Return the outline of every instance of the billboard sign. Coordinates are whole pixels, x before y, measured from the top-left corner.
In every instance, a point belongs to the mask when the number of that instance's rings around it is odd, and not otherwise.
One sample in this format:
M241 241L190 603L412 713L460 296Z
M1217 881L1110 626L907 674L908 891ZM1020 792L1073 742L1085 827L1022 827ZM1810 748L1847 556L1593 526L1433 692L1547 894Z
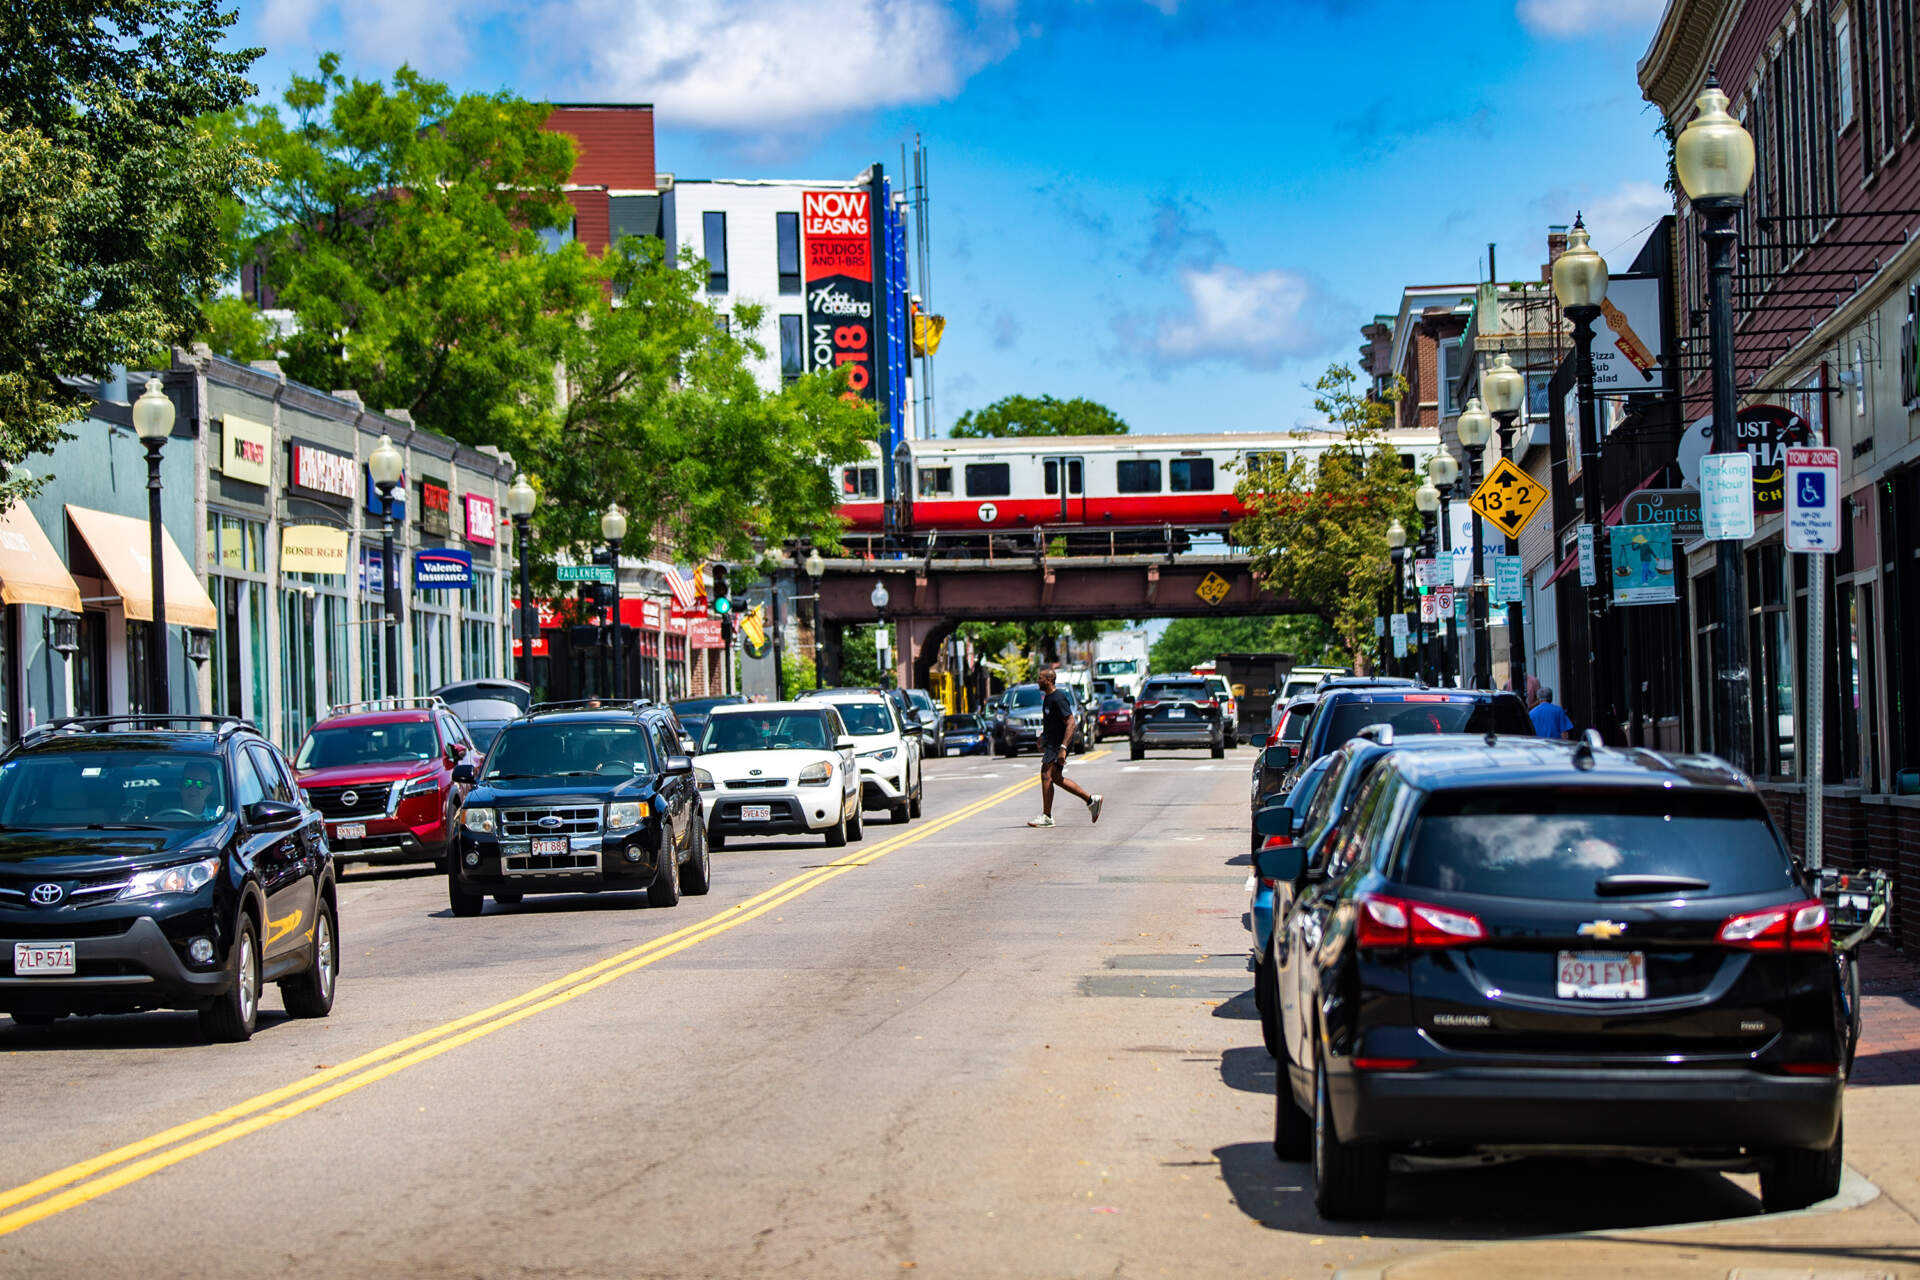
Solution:
M1659 277L1651 275L1609 276L1607 292L1596 327L1592 352L1595 393L1618 395L1662 391L1668 388L1664 366Z
M1671 603L1676 599L1671 526L1666 524L1620 524L1609 529L1611 546L1610 565L1612 574L1611 597L1614 605L1637 605Z
M875 323L874 273L870 193L866 190L804 191L801 218L805 258L808 367L819 370L850 366L849 392L871 401L876 395L873 362L873 327Z

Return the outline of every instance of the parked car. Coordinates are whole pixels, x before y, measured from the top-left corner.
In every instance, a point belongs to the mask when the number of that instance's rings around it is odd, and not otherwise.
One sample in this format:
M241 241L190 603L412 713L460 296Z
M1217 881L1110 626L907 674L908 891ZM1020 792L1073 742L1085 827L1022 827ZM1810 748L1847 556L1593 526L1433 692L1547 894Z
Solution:
M1039 750L1044 732L1044 695L1037 684L1022 684L1011 687L1005 694L1005 713L996 726L995 751L1001 756L1014 757L1024 750ZM1088 749L1089 733L1086 708L1072 688L1055 686L1072 701L1074 725L1072 739L1067 745L1070 754L1082 754Z
M856 743L833 705L817 701L715 706L704 724L694 776L702 797L709 848L721 850L732 835L823 834L827 847L838 848L862 836L861 777L854 753Z
M1372 725L1390 725L1397 736L1445 733L1493 734L1508 736L1533 736L1533 725L1520 698L1510 693L1330 681L1323 682L1322 692L1303 731L1293 763L1283 785L1290 786L1298 772L1321 755Z
M712 872L692 759L680 752L677 723L666 706L588 701L538 704L501 731L482 771L465 762L455 768L459 782L472 787L459 814L458 854L448 869L449 904L455 917L479 916L487 895L504 905L518 904L526 894L645 890L650 905L666 907L709 891Z
M923 753L938 756L944 755L944 732L945 710L926 689L912 688L903 691L907 702L916 719L915 727L920 737Z
M1300 742L1317 699L1310 696L1294 699L1280 715L1264 749L1256 753L1252 766L1250 797L1250 817L1257 816L1260 809L1284 795L1294 783L1290 782ZM1253 848L1259 848L1262 839L1256 831L1253 835ZM1288 750L1277 752L1271 749L1282 745Z
M1292 900L1294 885L1281 885L1256 873L1250 878L1252 889L1248 920L1252 941L1250 958L1254 968L1256 1004L1268 1053L1279 1057L1278 1027L1270 1002L1272 956L1271 941L1275 922ZM1287 807L1289 818L1286 830L1261 836L1256 818L1254 852L1264 848L1282 847L1305 839L1308 809L1337 756L1325 756L1302 774L1298 783L1275 803Z
M726 695L714 697L679 700L672 702L670 706L688 738L697 744L702 736L708 717L713 710L719 707L745 704L748 700L742 695Z
M862 810L886 810L895 824L920 817L923 797L920 738L905 725L895 701L879 691L808 693L806 700L824 700L838 711L850 736L855 740L855 755L860 769Z
M219 716L141 716L57 720L31 732L0 756L0 951L9 965L0 981L0 1007L22 1026L45 1026L68 1014L109 1014L148 1010L195 1010L209 1041L245 1042L256 1028L262 983L277 982L289 1015L324 1018L334 1003L339 961L335 870L320 814L303 803L285 758L247 722Z
M985 755L991 751L991 735L990 726L983 716L965 713L946 716L944 723L944 754Z
M1275 700L1276 710L1287 702L1297 697L1320 691L1323 682L1330 678L1352 676L1351 668L1324 666L1298 666L1289 670L1279 696Z
M1287 1160L1312 1154L1317 1209L1328 1219L1374 1218L1383 1210L1392 1157L1417 1152L1427 1164L1530 1152L1642 1156L1757 1170L1766 1211L1800 1208L1835 1194L1841 1180L1845 1021L1826 908L1793 859L1750 781L1720 760L1554 742L1477 741L1435 750L1390 750L1362 784L1318 875L1309 872L1299 846L1260 851L1257 874L1301 886L1276 935L1272 994L1284 1047L1276 1099L1275 1151Z
M1206 677L1190 675L1150 675L1134 705L1130 736L1130 759L1144 759L1148 746L1173 747L1208 747L1215 759L1224 757L1226 739L1223 712L1211 682Z
M342 705L308 731L294 759L300 789L326 819L328 840L337 860L391 863L429 862L444 870L456 834L453 819L467 788L453 777L456 766L477 752L472 739L441 698L384 698Z
M532 703L532 688L520 681L487 678L442 685L433 691L467 730L476 750L484 754L502 726L525 712Z
M1130 736L1133 710L1131 704L1117 695L1110 695L1099 702L1095 715L1095 726L1094 739L1096 743L1104 742L1108 736L1120 737Z

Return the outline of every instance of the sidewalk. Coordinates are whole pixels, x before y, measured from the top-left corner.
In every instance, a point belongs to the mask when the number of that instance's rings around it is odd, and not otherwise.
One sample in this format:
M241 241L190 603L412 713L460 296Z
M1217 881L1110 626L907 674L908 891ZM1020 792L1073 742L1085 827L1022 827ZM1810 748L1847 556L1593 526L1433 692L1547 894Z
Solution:
M1490 1277L1552 1276L1559 1280L1683 1277L1720 1280L1864 1280L1881 1277L1920 1280L1920 967L1887 945L1875 943L1862 954L1863 1033L1847 1095L1845 1130L1848 1165L1879 1189L1877 1197L1857 1208L1730 1220L1719 1224L1638 1232L1601 1233L1449 1251L1342 1274L1352 1280L1378 1276L1393 1280L1486 1280Z

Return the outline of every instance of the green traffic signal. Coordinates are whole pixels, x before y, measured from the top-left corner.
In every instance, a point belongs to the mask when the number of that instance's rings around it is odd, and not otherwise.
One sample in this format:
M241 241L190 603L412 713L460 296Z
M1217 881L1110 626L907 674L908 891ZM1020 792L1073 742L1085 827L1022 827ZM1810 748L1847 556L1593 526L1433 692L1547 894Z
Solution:
M731 601L726 597L722 596L711 600L711 610L718 615L725 615L731 612Z

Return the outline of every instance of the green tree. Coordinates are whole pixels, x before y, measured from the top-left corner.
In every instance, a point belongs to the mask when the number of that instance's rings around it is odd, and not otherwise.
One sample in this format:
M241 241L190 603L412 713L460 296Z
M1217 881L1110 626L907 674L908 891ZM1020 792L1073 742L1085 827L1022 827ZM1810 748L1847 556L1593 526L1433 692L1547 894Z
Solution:
M1350 665L1350 659L1340 647L1330 625L1316 615L1192 617L1173 620L1150 651L1150 666L1153 671L1185 671L1220 654L1230 652L1279 652L1292 654L1296 665Z
M1419 527L1412 495L1419 482L1385 440L1396 400L1405 392L1399 380L1383 401L1354 394L1354 371L1335 364L1316 383L1316 407L1343 439L1321 453L1271 454L1240 481L1236 492L1249 512L1232 530L1233 541L1252 550L1254 572L1269 589L1299 602L1327 622L1347 653L1371 658L1377 653L1372 624L1392 576L1385 531L1396 518L1411 530Z
M1017 394L1004 397L980 409L965 411L951 428L950 435L955 438L984 438L1033 436L1112 435L1129 433L1128 425L1110 409L1094 401L1078 397L1063 401L1047 394L1036 398Z
M245 75L261 51L218 48L234 18L209 0L69 0L12 5L0 14L0 306L0 460L13 464L65 437L61 427L81 414L84 400L61 382L66 376L101 376L112 363L150 359L190 331L198 301L225 275L226 261L217 218L222 203L259 180L260 166L242 145L204 130L200 118L230 109L255 92ZM0 486L1 501L29 486L12 480Z

